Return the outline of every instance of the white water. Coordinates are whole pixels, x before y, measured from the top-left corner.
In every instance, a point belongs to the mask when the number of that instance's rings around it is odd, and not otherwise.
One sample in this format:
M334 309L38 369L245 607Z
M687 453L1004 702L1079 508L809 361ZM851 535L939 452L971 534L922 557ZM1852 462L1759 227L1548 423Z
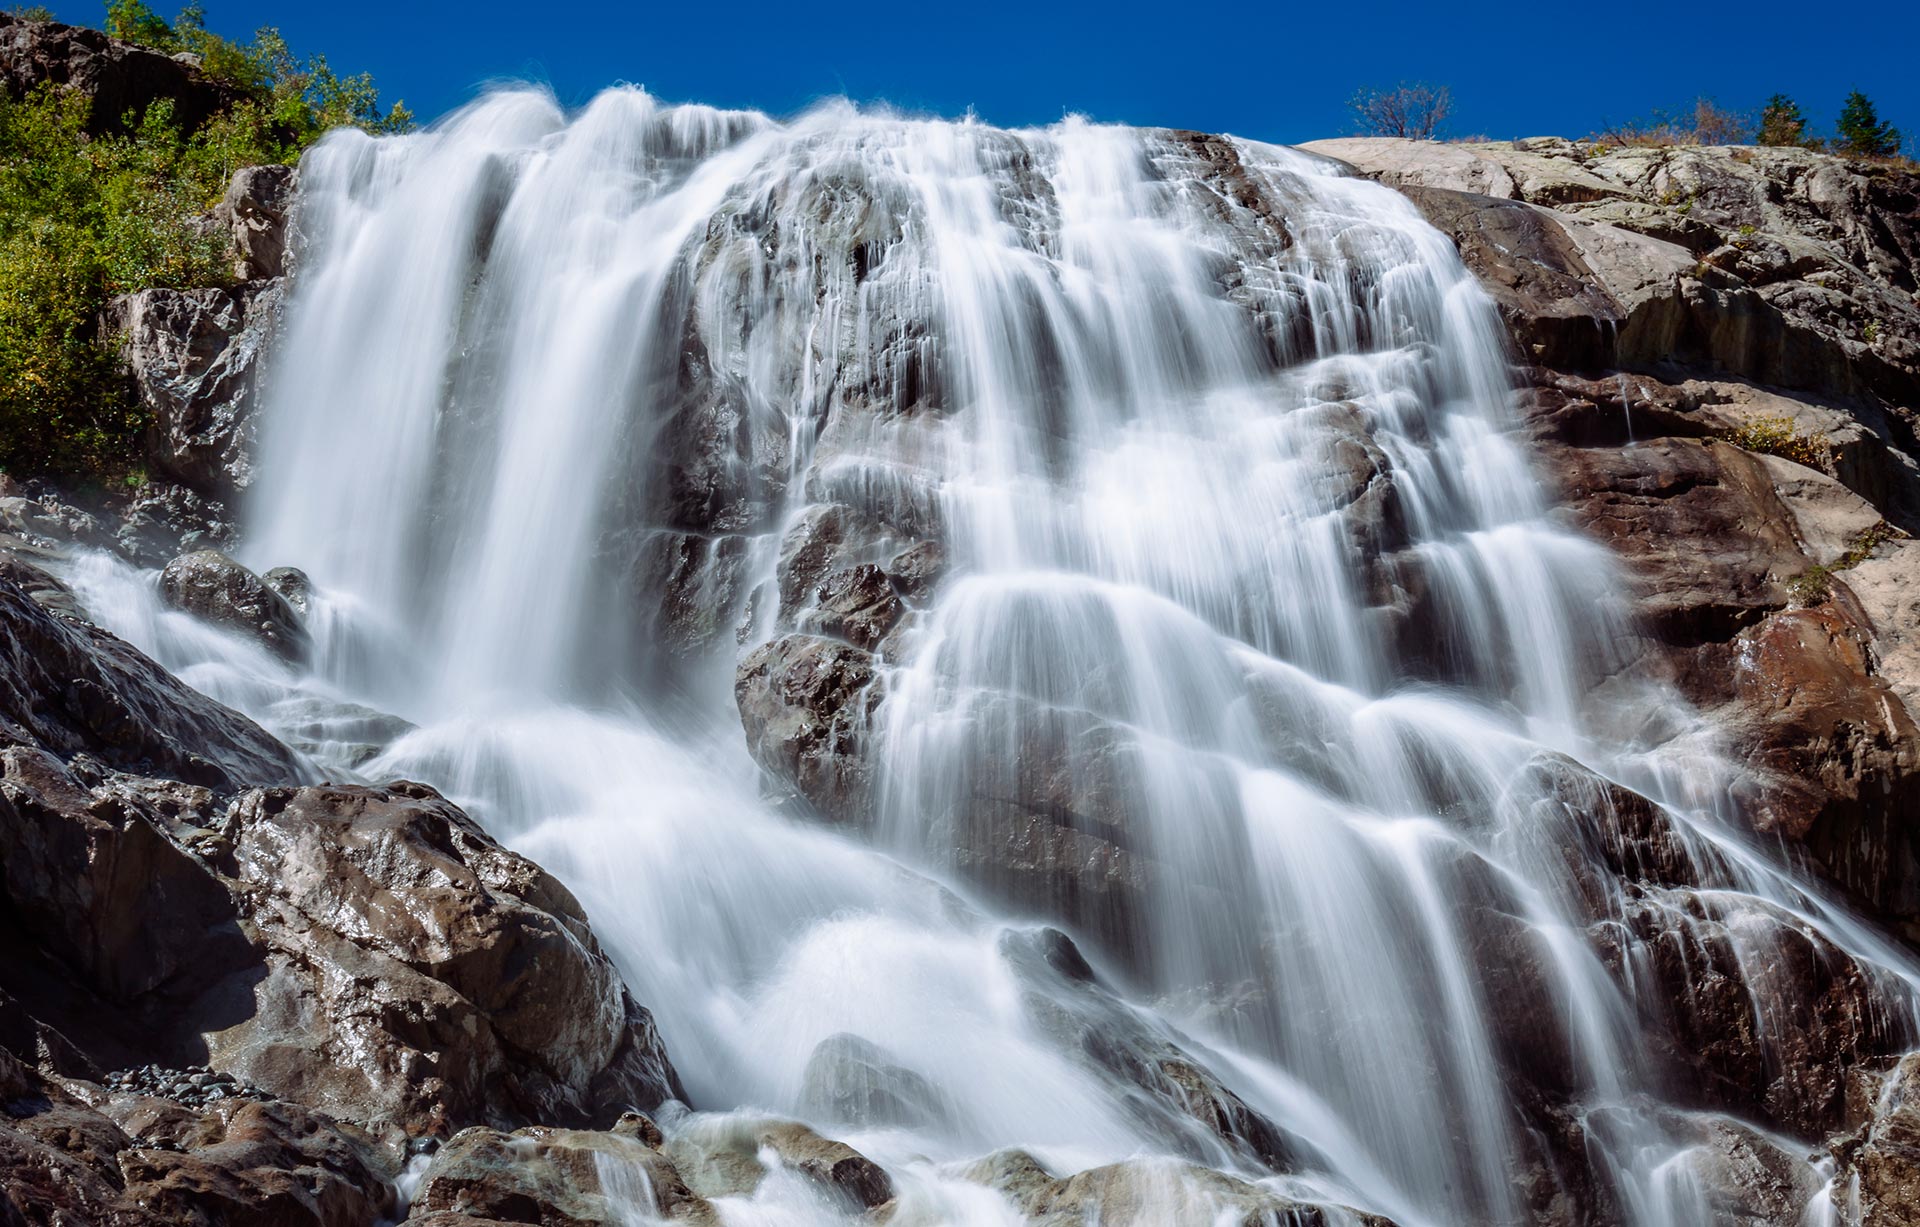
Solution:
M303 567L316 583L311 674L155 607L138 577L93 559L73 579L102 621L309 751L330 774L427 779L570 884L661 1029L700 1114L810 1114L803 1071L823 1040L856 1034L936 1090L940 1112L913 1126L819 1121L894 1174L904 1223L1019 1223L1011 1203L957 1175L966 1160L1018 1145L1059 1173L1169 1152L1315 1199L1431 1224L1526 1223L1527 1134L1515 1100L1507 965L1521 966L1531 1057L1556 1066L1623 1217L1659 1225L1713 1222L1714 1190L1694 1175L1695 1138L1642 1049L1628 903L1735 939L1766 1031L1774 914L1871 964L1895 1018L1911 1015L1914 977L1901 956L1732 837L1711 732L1654 682L1635 679L1618 573L1602 550L1555 527L1516 440L1498 321L1446 243L1397 195L1288 150L1237 141L1235 182L1176 137L1074 122L1024 133L827 108L787 124L612 91L572 117L535 92L497 93L417 136L329 138L303 164L300 274L275 363L245 560ZM952 573L890 648L870 750L879 783L874 821L838 831L767 804L733 704L735 660L808 612L779 609L774 573L783 533L829 501L944 542ZM1541 789L1541 754L1554 751L1666 802L1702 879L1699 894L1632 894L1584 855L1580 823ZM1286 1171L1178 1116L1048 1023L1049 1003L1137 1045L1176 1045L1297 1142ZM1031 802L1063 800L1084 834L1110 833L1155 873L1120 913L1035 889L979 859ZM841 1221L803 1180L780 1173L720 1207L729 1224ZM1042 920L1074 929L1116 996L1036 970L1022 943ZM700 525L685 523L675 450L701 422L724 439ZM1173 1172L1125 1223L1203 1222L1225 1211ZM1431 593L1406 631L1390 612L1395 574ZM1041 799L1039 743L1066 730L1070 746ZM1628 955L1610 971L1591 941L1611 924Z

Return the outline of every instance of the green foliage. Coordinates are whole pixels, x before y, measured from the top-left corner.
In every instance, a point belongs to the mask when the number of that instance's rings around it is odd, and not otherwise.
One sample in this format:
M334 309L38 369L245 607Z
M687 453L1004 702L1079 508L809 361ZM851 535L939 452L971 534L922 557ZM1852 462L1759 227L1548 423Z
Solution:
M237 87L242 99L190 132L177 122L171 102L161 101L126 119L117 135L88 136L88 97L49 85L19 100L0 93L0 471L103 477L136 475L137 440L145 422L114 352L101 336L100 313L111 296L153 286L186 289L226 284L232 276L227 236L204 220L236 170L244 166L288 162L331 126L351 124L379 132L402 130L412 121L402 106L383 110L369 76L339 77L321 57L299 60L272 29L243 46L208 32L196 6L168 24L140 0L110 0L106 24L111 35L168 52L197 54L205 71Z
M303 59L294 55L276 27L261 27L250 43L238 43L205 29L204 10L197 4L187 6L170 25L141 0L108 0L107 30L113 36L171 54L190 53L198 57L203 73L239 89L260 112L244 126L272 131L279 142L295 149L302 148L329 129L351 125L376 133L406 132L414 119L402 102L383 110L373 78L366 73L342 77L331 68L323 54Z
M1901 133L1889 122L1881 121L1871 100L1858 90L1849 94L1836 125L1838 134L1837 148L1842 152L1858 157L1877 158L1891 158L1898 155L1902 138Z
M1831 585L1836 574L1856 567L1868 560L1879 546L1894 538L1898 531L1883 520L1859 533L1852 539L1847 550L1831 564L1816 564L1788 581L1786 586L1791 599L1796 606L1812 606L1826 601L1831 595Z
M1808 122L1801 108L1789 97L1783 94L1774 94L1764 105L1761 112L1756 140L1759 145L1816 148L1822 143L1807 135Z
M1761 416L1747 421L1735 429L1719 434L1720 439L1752 452L1775 455L1809 467L1825 471L1830 462L1831 441L1823 435L1807 435L1796 433L1791 419L1784 416Z

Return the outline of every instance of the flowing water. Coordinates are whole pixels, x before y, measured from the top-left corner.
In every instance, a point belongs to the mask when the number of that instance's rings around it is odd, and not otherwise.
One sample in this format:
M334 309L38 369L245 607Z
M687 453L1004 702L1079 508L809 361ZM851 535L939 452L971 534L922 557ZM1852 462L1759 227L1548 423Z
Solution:
M1283 147L1069 122L1021 132L827 107L793 121L661 103L620 88L570 116L535 91L501 91L410 137L331 136L303 164L297 285L274 358L244 559L310 573L315 660L305 672L153 605L148 580L94 558L74 580L103 620L307 751L328 774L427 779L570 884L662 1031L698 1112L663 1114L670 1134L718 1138L765 1114L809 1119L885 1164L901 1190L897 1223L1017 1224L1013 1203L959 1175L970 1159L1021 1146L1057 1174L1139 1159L1132 1223L1240 1222L1222 1194L1170 1159L1192 1160L1303 1200L1362 1207L1409 1225L1534 1222L1552 1158L1538 1106L1551 1103L1622 1221L1707 1224L1719 1216L1707 1117L1674 1106L1646 1032L1660 989L1655 943L1697 939L1732 953L1763 1043L1784 1042L1797 1017L1778 954L1791 941L1864 966L1892 1034L1910 1026L1916 984L1908 961L1732 834L1731 784L1707 726L1640 672L1620 575L1603 550L1556 525L1517 433L1500 323L1446 241L1394 193ZM794 632L834 634L873 651L870 720L843 752L870 765L871 788L827 822L765 783L742 735L733 675L744 653ZM831 516L843 569L936 555L940 577L873 643L795 571ZM1659 799L1669 888L1628 885L1612 780ZM805 1180L781 1171L719 1206L727 1223L841 1222ZM852 1050L909 1110L863 1113L822 1099L818 1073ZM1199 1069L1216 1126L1197 1119L1173 1069ZM1071 930L1098 973L1091 983L1042 923ZM1808 1166L1810 1215L1832 1204ZM630 1221L652 1221L639 1176Z

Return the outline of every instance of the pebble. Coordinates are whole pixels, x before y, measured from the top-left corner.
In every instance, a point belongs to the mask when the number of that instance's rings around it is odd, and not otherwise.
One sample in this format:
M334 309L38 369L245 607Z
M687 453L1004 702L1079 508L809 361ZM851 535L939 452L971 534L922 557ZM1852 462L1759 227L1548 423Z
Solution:
M230 1075L203 1066L172 1070L150 1064L134 1069L116 1071L107 1077L104 1084L111 1090L175 1100L186 1106L204 1107L225 1099L238 1098L268 1100L274 1097L258 1088L241 1082Z

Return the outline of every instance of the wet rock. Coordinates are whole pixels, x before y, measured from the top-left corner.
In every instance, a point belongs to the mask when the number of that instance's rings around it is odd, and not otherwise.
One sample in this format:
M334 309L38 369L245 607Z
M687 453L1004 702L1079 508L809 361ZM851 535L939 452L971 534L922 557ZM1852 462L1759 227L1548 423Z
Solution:
M885 1050L859 1037L842 1033L822 1041L814 1050L802 1075L802 1110L810 1116L847 1125L914 1128L926 1128L950 1116L950 1106L940 1090L920 1075L895 1063Z
M860 826L871 820L873 802L871 768L862 742L871 734L873 713L880 697L872 654L848 644L809 635L787 634L758 647L741 662L736 675L735 694L753 756L772 777L833 821Z
M1358 1221L1366 1227L1392 1227L1385 1219L1339 1207L1331 1218L1324 1207L1292 1201L1224 1173L1168 1161L1142 1159L1092 1169L1039 1188L1029 1195L1024 1208L1035 1227L1069 1227L1096 1222L1106 1227L1159 1227L1163 1224L1190 1222L1214 1224L1223 1227L1260 1227L1280 1221L1304 1227L1324 1227L1332 1221Z
M27 739L63 760L85 753L120 771L163 776L218 788L290 781L302 773L288 751L250 721L187 688L139 652L102 630L49 613L15 582L0 577L0 729L11 724L17 739Z
M499 846L461 811L420 785L396 784L387 789L328 787L258 791L239 798L225 818L226 868L242 913L264 948L265 977L256 987L253 1017L209 1037L210 1064L290 1099L367 1119L395 1121L412 1134L438 1133L472 1123L610 1124L622 1111L684 1097L649 1015L632 1000L569 892L537 866Z
M822 1137L806 1126L792 1122L779 1122L762 1127L757 1135L757 1143L773 1152L783 1164L810 1178L860 1209L872 1210L893 1198L893 1182L880 1166L844 1143Z
M260 577L262 582L281 597L300 616L305 617L312 593L311 581L304 571L293 567L278 567L270 570Z
M1009 930L1000 943L1001 952L1024 986L1024 1006L1034 1026L1063 1052L1103 1079L1120 1078L1141 1092L1124 1101L1141 1125L1169 1150L1206 1163L1251 1162L1275 1171L1290 1171L1313 1156L1313 1149L1246 1104L1207 1067L1205 1050L1185 1037L1135 1011L1096 980L1069 938L1055 930Z
M1858 1221L1863 1227L1912 1227L1920 1222L1920 1056L1908 1055L1880 1081L1871 1102L1869 1119L1853 1135L1835 1140L1833 1147L1839 1166L1835 1184L1857 1189Z
M252 638L283 659L296 664L305 658L312 645L298 614L282 593L230 557L212 549L175 557L162 571L158 587L164 600L177 609Z
M1726 891L1646 890L1626 911L1617 928L1604 924L1592 933L1596 945L1641 1011L1650 1049L1700 1106L1731 1112L1809 1141L1846 1124L1848 1070L1903 1049L1914 1037L1914 1024L1874 972L1783 912L1756 899Z
M208 496L230 502L253 481L254 398L262 359L277 320L283 293L278 283L262 283L233 290L215 288L192 290L148 289L114 298L105 311L105 329L116 343L152 422L146 438L146 456L157 471Z
M713 1198L750 1194L767 1174L760 1155L768 1152L777 1162L816 1183L829 1196L856 1212L880 1207L893 1197L892 1181L879 1166L846 1144L826 1138L797 1122L737 1117L695 1122L677 1132L664 1148L694 1191L702 1197Z
M434 1154L412 1203L408 1223L447 1224L466 1221L536 1223L548 1227L619 1227L641 1215L673 1222L717 1226L720 1220L710 1204L689 1190L666 1155L639 1141L618 1134L534 1127L509 1134L478 1127L462 1131Z

